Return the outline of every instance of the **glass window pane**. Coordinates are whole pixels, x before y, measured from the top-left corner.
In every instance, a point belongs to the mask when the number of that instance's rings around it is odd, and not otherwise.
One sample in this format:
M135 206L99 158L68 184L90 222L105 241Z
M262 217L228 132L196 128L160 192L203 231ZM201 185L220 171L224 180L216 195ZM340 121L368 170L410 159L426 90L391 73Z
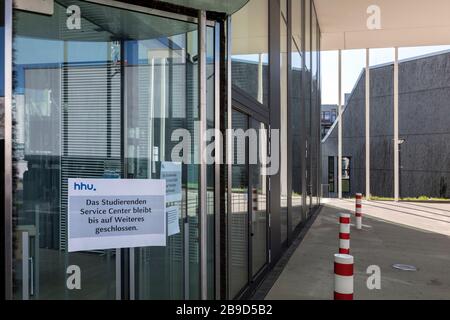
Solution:
M123 174L121 163L120 133L122 128L120 117L120 86L122 73L118 64L113 64L112 48L116 45L106 37L103 29L97 33L98 40L86 39L96 33L88 22L83 19L85 31L91 30L93 33L73 33L65 28L58 36L51 28L59 28L59 21L66 21L66 7L56 2L54 16L45 16L16 10L14 16L16 25L13 44L15 50L14 65L15 79L13 87L15 132L13 147L15 174L13 196L14 207L13 216L17 222L14 228L15 246L20 249L14 253L14 269L23 271L25 256L30 256L29 273L18 272L14 273L17 286L14 291L16 298L26 298L23 294L30 295L30 299L111 299L115 298L115 250L104 250L67 253L67 182L70 177L100 178L113 172L119 177ZM83 285L81 290L69 290L66 286L66 270L69 265L78 265L83 273ZM22 289L24 281L29 282L29 289L25 294ZM28 252L22 250L29 245ZM43 28L32 28L37 25ZM34 275L30 281L30 273Z
M238 142L237 138L233 140L233 147L234 159L232 169L231 211L229 238L229 272L230 276L229 283L229 292L230 298L234 298L248 282L248 248L248 204L249 181L248 163L247 138L244 144ZM232 129L236 130L241 129L245 132L249 127L249 120L247 115L237 111L233 111L232 116Z
M214 299L215 295L215 214L215 164L208 164L207 167L207 244L207 258L208 280L208 299ZM214 28L208 26L207 33L207 64L206 68L207 88L207 129L214 129L216 124L215 121L215 53L215 40Z
M281 18L285 20L285 22L286 24L288 19L287 10L287 0L279 0L281 13Z
M249 95L260 103L266 105L268 104L268 36L268 0L251 0L243 8L233 15L232 20L232 29L237 31L232 33L232 84Z
M267 155L267 136L266 132L267 128L265 124L252 119L252 129L257 130L258 134L257 153L259 155L256 164L250 164L252 193L252 204L251 208L252 212L251 234L252 248L252 275L256 276L257 274L267 262L267 197L268 193L267 186L267 178L263 164L260 160Z
M291 5L292 15L291 13L292 22L291 20L292 30L292 35L295 46L293 44L292 50L296 50L300 52L301 52L302 36L302 1L304 0L291 0L292 4Z
M186 297L199 299L199 249L198 234L199 194L198 135L195 125L199 119L198 100L197 24L80 1L59 0L55 3L55 12L51 17L22 11L14 11L15 32L14 37L14 113L13 164L15 173L13 194L14 244L17 249L14 253L15 298L22 298L22 284L30 282L30 299L114 299L116 295L116 263L128 263L114 249L88 251L67 253L67 182L70 177L145 179L160 179L162 162L172 160L172 151L179 141L172 141L172 134L180 128L190 135L193 147L183 155L192 160L182 164L182 200L165 204L179 209L179 231L169 236L165 247L134 248L135 294L136 299L182 299ZM208 219L208 265L209 293L214 295L214 188L213 171L208 167L207 209ZM207 125L214 128L214 29L207 28ZM70 290L66 287L67 267L71 265L80 266L83 276L82 290ZM79 6L81 12L80 29L67 27L67 10L68 4ZM22 266L26 266L23 251L30 255L29 269L32 281L22 277ZM21 250L29 243L29 252ZM190 274L184 274L187 266Z
M294 50L292 53L292 65L291 69L292 75L292 88L290 96L291 98L290 122L291 132L291 146L292 150L301 150L301 127L302 129L304 119L301 119L301 111L302 105L301 101L302 97L301 83L302 71L302 58L300 53ZM292 165L292 188L291 192L292 202L292 228L294 229L301 222L302 216L302 186L301 163L302 159L299 152L293 152L291 161ZM294 38L293 40L292 39L294 45Z
M319 103L318 94L318 74L317 43L318 35L317 20L314 6L312 6L312 45L311 49L312 69L311 102L311 185L312 205L318 205L318 169L319 171L318 162L319 164L318 157L319 133L318 134L319 126L315 116L320 110L318 103Z
M5 52L4 48L5 42L5 36L4 15L4 2L3 0L0 4L0 61L2 61L2 63L0 63L0 104L1 110L3 110L3 106L4 88L4 82L5 78L4 69L5 66L3 62L4 62L4 56Z
M280 49L281 47L280 59L281 63L280 68L280 82L281 92L280 96L281 100L280 102L281 124L280 141L288 141L287 133L288 134L287 128L288 124L288 105L287 101L288 97L288 85L287 81L288 71L288 66L287 29L287 24L281 12L280 21ZM281 212L280 210L281 218L281 241L283 242L287 240L288 214L288 187L287 180L288 174L287 147L287 143L280 143L281 154L280 173L280 196ZM286 2L281 1L282 4L286 5Z

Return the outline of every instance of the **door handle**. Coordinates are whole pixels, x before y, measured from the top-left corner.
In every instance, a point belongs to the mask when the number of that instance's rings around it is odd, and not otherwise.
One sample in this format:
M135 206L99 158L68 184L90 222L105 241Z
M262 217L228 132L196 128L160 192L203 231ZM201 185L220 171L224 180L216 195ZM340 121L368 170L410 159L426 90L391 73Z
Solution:
M25 300L29 300L29 282L30 284L29 273L30 262L29 255L29 232L23 230L22 235L22 299Z
M33 257L30 257L29 259L30 267L29 265L30 271L30 295L33 296L35 295L34 284L35 280L34 273L34 261Z

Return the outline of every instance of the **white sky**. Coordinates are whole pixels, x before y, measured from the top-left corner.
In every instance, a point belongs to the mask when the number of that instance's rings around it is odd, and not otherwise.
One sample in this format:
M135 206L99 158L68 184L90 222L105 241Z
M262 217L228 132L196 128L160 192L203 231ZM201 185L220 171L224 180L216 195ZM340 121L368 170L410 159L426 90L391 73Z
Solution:
M338 51L322 51L321 57L322 104L338 104ZM365 68L365 58L366 56L365 49L361 50L350 50L342 51L342 104L344 100L345 93L351 92L363 68ZM415 57L446 50L450 50L450 45L448 46L414 47L404 48L399 48L399 60ZM372 66L386 63L394 61L394 48L387 48L385 49L370 49L370 65Z

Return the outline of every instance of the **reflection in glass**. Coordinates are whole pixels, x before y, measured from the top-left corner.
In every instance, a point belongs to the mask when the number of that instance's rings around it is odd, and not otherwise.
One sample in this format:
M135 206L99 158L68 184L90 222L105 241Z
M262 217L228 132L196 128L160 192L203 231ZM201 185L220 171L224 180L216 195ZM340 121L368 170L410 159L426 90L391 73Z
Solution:
M14 167L13 214L16 223L14 229L14 257L15 279L14 296L19 299L115 299L115 250L104 250L85 252L67 253L67 179L73 177L99 178L114 175L120 177L123 173L121 163L120 133L122 128L120 118L120 102L121 68L112 60L114 44L106 35L106 30L98 31L98 41L91 41L94 33L78 33L76 37L64 27L57 35L52 28L57 27L60 20L65 22L66 8L55 2L55 14L51 17L16 11L14 15L16 26L13 43L15 53L13 65L15 73L13 115L15 124L13 142ZM66 286L66 268L71 265L78 265L83 273L83 285L81 290L68 290ZM34 29L30 24L43 26ZM86 29L92 27L86 23Z
M258 159L257 164L250 164L251 180L251 217L252 221L251 226L252 256L252 275L255 276L262 268L266 264L267 258L267 197L268 193L265 167L263 165L260 160L267 156L267 142L266 125L257 121L252 119L251 122L252 128L259 131L258 138L257 149Z
M214 299L215 295L215 240L215 188L215 164L207 165L207 243L207 258L208 280L208 299ZM207 38L206 42L207 46L206 52L207 58L206 74L207 82L207 129L214 129L216 124L215 121L215 58L214 42L215 43L214 29L208 26L207 31Z
M301 164L301 158L300 153L295 151L301 150L301 130L303 122L301 120L301 107L302 92L301 87L302 65L302 57L293 38L292 43L293 52L292 53L292 64L291 68L292 76L292 88L290 96L291 100L290 120L289 123L291 130L291 146L293 151L291 160L292 166L292 189L291 193L292 201L292 228L295 229L301 221L302 217L302 187Z
M171 161L171 151L178 141L170 141L171 133L178 128L184 128L193 135L194 120L198 120L196 84L197 78L197 65L188 58L197 55L195 40L198 33L194 30L187 33L164 38L127 41L124 50L127 63L125 70L125 82L128 88L125 100L127 118L126 165L128 179L160 178L162 161ZM187 187L186 179L192 178L191 172L195 174L198 169L196 165L182 164L182 200L166 204L167 206L178 207L180 214L179 226L180 232L168 237L166 247L148 247L135 249L136 279L136 299L184 299L184 251L185 231L188 235L188 241L193 243L189 252L191 276L198 280L198 242L196 238L198 206L198 186ZM195 297L198 293L198 285L194 285L190 293ZM182 218L188 215L189 227L185 229ZM194 280L193 285L198 283Z
M312 8L312 29L311 65L311 75L312 79L311 86L311 143L312 141L311 150L311 180L310 184L311 188L312 204L313 206L318 205L318 163L319 165L318 154L319 139L318 130L318 123L316 115L321 112L320 111L318 92L318 60L317 51L318 47L317 42L318 38L317 31L318 31L317 24L317 20L314 5Z
M233 139L233 153L234 160L232 168L232 174L231 209L229 229L229 272L230 276L229 285L229 292L230 298L234 298L248 282L248 209L249 201L248 197L249 187L248 158L247 150L237 146L237 139ZM247 131L249 124L248 116L238 111L233 111L232 116L232 129L236 130L240 129ZM237 159L245 159L245 161L239 160Z
M311 47L312 35L311 22L312 4L311 0L305 0L305 65L306 67L304 71L304 93L305 121L306 139L305 146L306 150L305 155L306 167L305 171L306 195L306 205L305 212L308 213L312 206L312 152L313 154L311 133L312 127L312 97L311 93L312 89L312 56Z
M301 53L302 33L302 4L303 0L291 0L291 8L292 12L291 16L292 22L291 20L292 32L292 37L297 46L297 50ZM293 45L292 50L295 51L296 50L294 46Z
M189 23L81 1L57 0L53 16L47 16L15 10L13 111L14 123L13 151L14 179L13 191L14 243L14 298L47 299L116 299L116 265L121 262L115 250L101 250L67 253L67 179L73 177L147 179L160 177L161 161L171 161L171 150L179 141L171 141L172 132L176 129L186 129L191 135L193 148L187 151L194 161L198 156L198 136L194 135L194 123L199 119L198 102L197 25ZM168 299L199 298L199 257L198 234L199 192L199 166L195 164L182 164L182 201L166 204L178 207L180 232L168 237L166 247L135 248L134 255L136 299ZM208 175L208 274L210 293L213 293L213 220L214 197L213 182ZM214 32L210 27L207 33L207 69L208 115L214 114ZM66 268L71 265L78 265L82 271L82 290L68 290L66 286ZM81 7L81 30L69 30L66 24L68 4L75 4ZM209 117L208 126L212 128L214 124Z
M288 64L287 27L287 20L283 13L287 8L282 9L280 19L280 46L281 50L280 57L281 64L280 65L280 86L281 90L280 99L280 112L281 116L280 133L280 141L284 142L288 141L288 82L287 84L288 76ZM280 211L281 219L280 217L281 225L281 241L283 244L287 239L288 229L288 181L287 183L288 174L287 143L280 143L280 203L281 207ZM286 1L281 1L280 3L286 5Z
M232 84L242 90L262 104L268 104L268 24L268 0L251 0L245 6L232 16L232 30L238 30L232 33Z

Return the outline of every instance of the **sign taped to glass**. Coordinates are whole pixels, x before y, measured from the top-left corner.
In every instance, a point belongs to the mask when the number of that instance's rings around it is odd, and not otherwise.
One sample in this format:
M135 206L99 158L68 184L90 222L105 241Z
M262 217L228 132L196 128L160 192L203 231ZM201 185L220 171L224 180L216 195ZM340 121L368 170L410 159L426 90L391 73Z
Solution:
M165 180L139 179L68 179L69 190L68 201L68 252L90 250L155 246L165 246L167 233L165 205L166 201L165 197L166 184Z

